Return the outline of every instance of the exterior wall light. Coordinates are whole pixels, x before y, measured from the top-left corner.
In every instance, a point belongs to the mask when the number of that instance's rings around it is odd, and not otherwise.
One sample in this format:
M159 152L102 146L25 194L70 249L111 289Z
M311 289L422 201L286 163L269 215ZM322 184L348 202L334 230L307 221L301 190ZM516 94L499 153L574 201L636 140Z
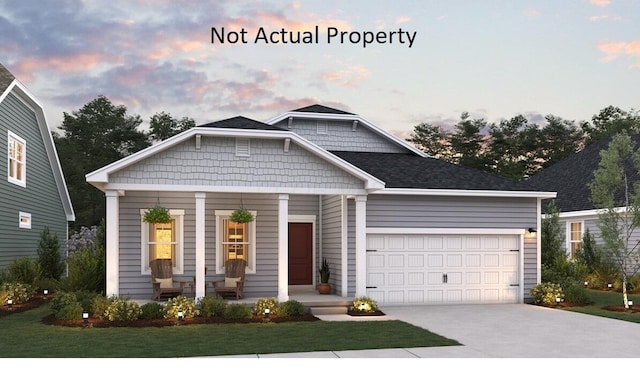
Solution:
M538 231L534 228L528 228L527 230L530 235L532 236L536 236L537 232Z

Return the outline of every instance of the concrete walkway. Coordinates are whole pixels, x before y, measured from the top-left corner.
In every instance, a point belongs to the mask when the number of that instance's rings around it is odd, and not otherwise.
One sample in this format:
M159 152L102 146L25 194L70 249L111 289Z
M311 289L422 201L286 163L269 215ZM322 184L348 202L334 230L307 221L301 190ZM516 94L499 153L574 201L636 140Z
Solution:
M387 316L376 317L381 320L397 319L410 323L459 342L464 346L346 351L335 351L235 356L259 358L640 358L640 328L639 324L555 309L523 304L507 305L408 306L400 307L382 307ZM342 315L323 315L318 317L326 321L357 320L365 318Z

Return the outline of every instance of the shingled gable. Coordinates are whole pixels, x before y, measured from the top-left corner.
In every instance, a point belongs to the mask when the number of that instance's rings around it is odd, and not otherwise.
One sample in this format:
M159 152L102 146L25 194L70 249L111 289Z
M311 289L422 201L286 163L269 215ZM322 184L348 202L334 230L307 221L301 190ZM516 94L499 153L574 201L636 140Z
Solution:
M412 154L377 153L361 152L339 152L333 151L332 153L385 182L387 188L434 189L461 190L506 191L536 191L537 189L527 183L521 182L516 182L467 167L457 165L429 157L423 157Z
M348 115L355 115L351 113L333 108L317 104L293 110L292 112L296 112L317 113L339 114Z
M600 152L608 147L613 136L604 138L589 145L579 152L545 169L527 180L532 186L545 190L557 192L556 206L560 212L586 211L596 209L591 200L591 195L589 187L589 183L593 180L594 174L601 160ZM636 145L636 147L640 146L640 135L633 135L632 140ZM631 177L632 182L640 181L639 177ZM542 210L546 209L545 203Z
M198 126L203 127L220 128L239 129L262 130L273 130L282 131L283 129L267 124L254 120L241 116L231 118L204 124Z
M0 94L4 92L15 79L15 78L1 63L0 65Z

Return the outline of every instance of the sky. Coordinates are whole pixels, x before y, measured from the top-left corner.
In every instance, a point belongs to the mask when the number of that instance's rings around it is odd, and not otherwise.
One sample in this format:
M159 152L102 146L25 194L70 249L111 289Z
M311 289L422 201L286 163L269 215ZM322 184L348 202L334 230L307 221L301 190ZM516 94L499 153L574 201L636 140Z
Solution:
M70 114L101 95L126 108L129 115L139 115L147 123L152 115L164 111L176 118L189 117L202 124L240 115L263 122L288 111L316 103L358 114L382 129L406 138L417 124L428 123L449 127L459 121L463 111L492 123L521 114L542 125L546 114L569 120L586 121L610 104L626 111L638 110L640 81L640 0L493 0L295 1L63 0L0 0L0 61L41 101L51 130L62 124L64 111Z

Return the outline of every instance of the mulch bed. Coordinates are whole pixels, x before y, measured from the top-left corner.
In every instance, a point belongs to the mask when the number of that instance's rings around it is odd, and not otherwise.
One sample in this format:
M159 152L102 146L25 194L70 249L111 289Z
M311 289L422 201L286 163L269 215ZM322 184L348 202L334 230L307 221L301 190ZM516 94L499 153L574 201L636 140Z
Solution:
M59 320L55 319L54 315L50 314L42 319L43 324L51 325L73 327L81 327L88 326L101 328L114 327L161 327L178 325L178 319L168 319L134 320L136 321L118 322L89 318L86 326L83 320ZM303 315L290 317L282 316L272 316L266 319L262 316L254 316L249 319L237 320L227 319L220 317L214 317L210 318L202 317L186 318L180 321L179 325L209 324L250 323L262 323L269 322L276 323L300 321L319 321L320 319L309 313ZM2 317L34 309L46 304L52 297L50 294L46 299L43 295L38 295L33 297L27 302L19 304L13 304L10 310L7 305L0 306L0 317Z
M363 317L370 316L383 316L386 314L379 310L370 312L365 312L351 309L347 311L347 314L351 316L365 316Z
M627 309L622 305L609 305L602 308L609 311L621 312L632 313L636 313L640 312L640 308L638 307L633 307L629 309Z

